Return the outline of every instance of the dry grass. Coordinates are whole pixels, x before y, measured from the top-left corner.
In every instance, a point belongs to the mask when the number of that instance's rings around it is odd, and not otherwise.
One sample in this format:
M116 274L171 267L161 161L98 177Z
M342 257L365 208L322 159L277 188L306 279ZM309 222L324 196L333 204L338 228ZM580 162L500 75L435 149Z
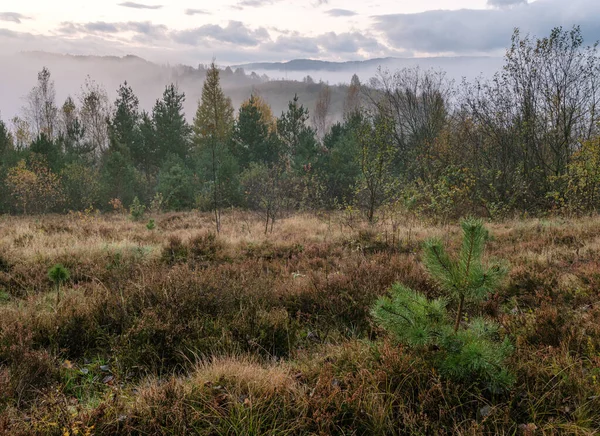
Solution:
M296 215L277 221L273 233L266 234L259 216L233 210L223 215L223 232L215 238L210 215L190 212L155 216L156 230L147 230L145 222L134 222L122 215L84 216L0 217L0 434L466 434L594 434L600 430L600 302L600 217L517 220L488 224L492 238L487 255L507 260L512 267L507 283L484 306L467 308L470 313L484 312L498 320L517 348L510 364L518 380L512 391L493 396L475 386L456 385L438 377L425 358L392 343L372 324L368 308L397 280L433 296L439 292L420 267L420 242L435 235L452 247L458 244L458 226L442 227L406 217L388 216L373 227L355 217L341 214ZM71 270L71 279L64 287L59 305L46 271L57 262Z

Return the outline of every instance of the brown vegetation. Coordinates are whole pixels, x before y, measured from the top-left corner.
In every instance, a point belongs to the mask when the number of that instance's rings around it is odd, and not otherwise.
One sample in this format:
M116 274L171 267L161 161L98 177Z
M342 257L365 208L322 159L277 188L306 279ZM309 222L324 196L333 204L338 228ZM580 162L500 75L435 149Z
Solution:
M482 309L495 318L516 347L509 363L518 381L507 393L494 394L440 378L424 356L396 344L372 322L368 309L397 280L432 297L440 293L420 266L421 242L429 236L440 236L454 250L460 241L458 226L443 227L403 217L389 217L371 225L339 215L297 215L280 220L273 232L265 235L263 221L254 215L233 211L222 214L222 232L216 237L211 215L190 212L158 215L153 230L122 215L95 215L0 217L0 434L210 434L595 434L600 428L600 350L600 269L600 218L505 221L487 225L493 236L488 255L508 260L512 271L500 291L480 307L466 307L468 315ZM58 304L47 270L59 262L71 271Z

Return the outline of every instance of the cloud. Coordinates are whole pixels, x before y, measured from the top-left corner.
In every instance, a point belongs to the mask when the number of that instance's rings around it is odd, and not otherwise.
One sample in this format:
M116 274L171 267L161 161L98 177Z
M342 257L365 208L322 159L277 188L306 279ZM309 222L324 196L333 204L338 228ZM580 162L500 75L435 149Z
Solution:
M269 52L284 53L288 54L288 56L297 56L299 53L305 56L310 55L319 55L320 49L315 39L310 37L300 35L296 32L292 33L293 34L279 36L276 40L265 44L264 48Z
M444 54L458 55L499 53L510 44L511 35L515 27L520 28L523 34L529 33L541 37L549 34L551 29L558 26L570 28L574 25L580 25L586 41L590 43L600 38L600 22L596 19L600 14L600 3L596 0L538 0L531 3L517 4L509 8L478 10L436 10L413 14L395 14L375 17L374 29L384 35L387 44L397 49L411 50L429 55Z
M84 25L85 29L90 32L109 33L115 33L119 31L119 26L113 23L99 22L91 22L93 23L88 23Z
M15 12L0 12L0 21L13 22L19 24L23 21L21 20L27 20L31 19L31 18Z
M242 10L248 7L257 8L257 7L261 7L272 4L278 0L241 0L235 5L230 7L238 10Z
M512 7L513 6L523 4L527 4L529 0L487 0L487 4L490 6L500 8Z
M357 13L353 11L345 9L331 9L325 12L332 17L346 17L353 16L357 15Z
M164 6L162 5L149 5L128 1L127 2L119 3L119 6L130 8L138 9L142 9L155 10L160 9Z
M190 45L197 45L202 43L208 39L219 42L234 44L246 47L258 46L262 42L270 38L267 30L261 27L255 30L249 28L239 21L230 21L226 27L222 27L218 25L210 24L193 29L173 32L173 39L178 43Z
M195 15L210 15L211 13L205 10L201 9L186 9L185 12L186 15L194 16Z
M168 28L163 25L158 25L147 21L143 22L134 22L136 21L112 23L99 21L97 22L81 23L63 22L57 31L63 34L85 36L92 35L96 36L117 35L125 34L130 32L134 34L134 39L139 42L148 42L166 38L168 34Z
M343 33L337 34L333 32L329 32L316 37L316 42L327 52L344 54L351 54L364 50L370 53L374 53L381 50L382 47L375 38L365 36L361 33L357 32Z

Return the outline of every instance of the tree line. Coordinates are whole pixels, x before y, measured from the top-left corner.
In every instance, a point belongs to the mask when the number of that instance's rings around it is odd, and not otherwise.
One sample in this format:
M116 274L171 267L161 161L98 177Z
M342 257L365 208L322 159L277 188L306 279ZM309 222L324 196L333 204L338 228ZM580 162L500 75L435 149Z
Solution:
M196 114L189 124L182 109L186 96L171 83L149 112L142 110L133 89L125 82L118 88L116 100L111 104L104 89L88 77L77 100L70 97L58 107L50 71L45 68L39 73L37 83L27 96L23 113L7 123L0 120L0 212L23 214L91 210L119 210L136 203L158 211L196 209L212 211L218 231L222 209L233 207L253 209L262 214L267 232L284 211L339 209L362 212L372 222L386 206L447 219L469 214L495 218L513 214L580 213L594 212L600 204L599 65L597 43L586 47L579 26L568 30L555 27L547 37L537 38L515 31L502 70L490 78L455 84L441 71L414 68L391 72L382 70L365 85L355 75L347 89L343 120L331 123L331 90L324 84L312 113L294 95L285 111L277 118L265 100L255 93L236 110L220 86L220 71L213 62L208 70Z

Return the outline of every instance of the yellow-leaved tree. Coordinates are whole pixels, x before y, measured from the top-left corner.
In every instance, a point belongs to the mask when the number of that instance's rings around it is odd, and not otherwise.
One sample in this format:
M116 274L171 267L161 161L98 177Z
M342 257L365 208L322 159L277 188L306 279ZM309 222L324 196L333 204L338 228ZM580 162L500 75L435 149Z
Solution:
M18 209L22 209L24 214L33 213L48 213L63 201L61 182L60 176L52 172L43 159L33 156L28 163L24 160L20 160L15 167L9 169L7 175L7 184L14 202L13 206Z

